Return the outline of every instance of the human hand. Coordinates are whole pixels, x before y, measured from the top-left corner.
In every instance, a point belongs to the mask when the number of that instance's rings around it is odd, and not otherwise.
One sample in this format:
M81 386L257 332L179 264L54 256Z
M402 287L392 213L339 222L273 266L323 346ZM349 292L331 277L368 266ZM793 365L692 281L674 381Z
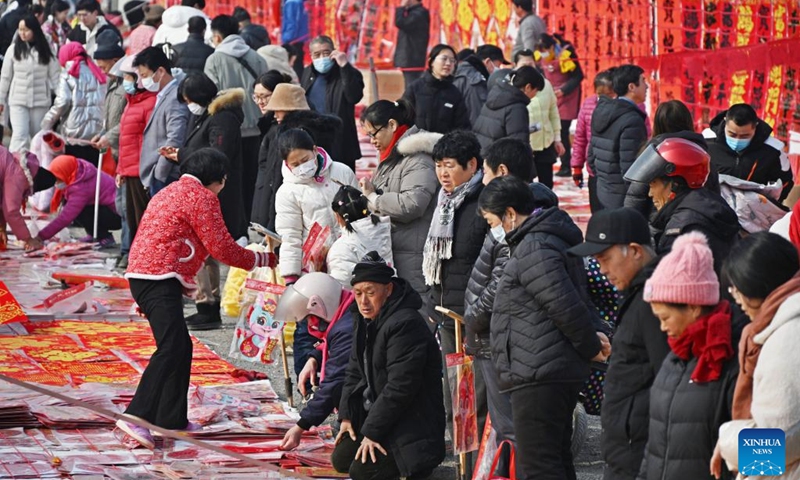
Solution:
M293 450L300 444L301 436L304 431L301 427L295 425L286 433L282 442L279 448L285 451Z
M564 144L560 141L556 141L555 144L555 148L557 156L560 157L565 154L566 150Z
M38 236L31 238L25 242L25 251L30 252L38 250L44 248L44 243Z
M175 147L169 146L163 146L158 149L158 153L162 156L172 161L177 162L179 149Z
M118 173L115 177L115 183L118 189L119 188L121 188L123 184L124 186L125 181L124 177L123 177L119 174Z
M721 450L719 442L717 442L710 463L710 473L714 478L718 479L721 477L722 469L722 460Z
M330 58L333 59L340 67L344 67L348 62L347 57L345 53L338 50L335 50L331 53Z
M356 440L356 436L355 432L352 427L352 424L350 420L343 420L340 426L340 430L335 440L335 445L338 445L344 437L345 435L349 435L354 442Z
M1 230L3 231L0 231L0 250L5 250L7 246L8 240L7 233L5 230Z
M306 383L310 382L313 386L317 386L317 372L318 362L314 357L308 359L308 360L298 376L298 384L300 392L304 397L307 395L306 388Z
M95 139L92 139L92 143L93 147L99 150L104 150L109 148L110 146L110 141L104 136L96 136Z
M367 196L375 192L375 188L373 184L370 179L364 178L359 179L359 186L364 196Z
M380 444L365 437L364 437L356 453L355 459L358 460L360 457L362 465L366 463L368 456L372 461L372 463L377 463L376 450L380 452L385 456L388 455L386 451Z
M584 184L583 170L580 168L574 167L576 168L572 168L572 177L575 184L577 186L580 188L583 188Z
M562 98L564 94L562 90L560 89L555 89L555 97L556 95L557 99L561 99Z
M5 105L0 104L0 114L1 116L5 108Z
M594 361L601 362L605 362L611 354L611 344L608 338L604 333L600 332L595 332L600 340L601 344L601 351L591 360Z

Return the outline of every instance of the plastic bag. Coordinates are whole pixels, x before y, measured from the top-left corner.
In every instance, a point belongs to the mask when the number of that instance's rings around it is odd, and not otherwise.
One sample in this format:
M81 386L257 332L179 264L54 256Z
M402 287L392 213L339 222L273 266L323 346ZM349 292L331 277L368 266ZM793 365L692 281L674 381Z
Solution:
M448 380L452 402L453 422L453 449L456 454L471 452L478 449L480 440L478 433L475 402L473 358L462 353L455 353L446 355Z
M319 224L315 222L310 229L309 234L302 248L303 255L302 260L302 270L305 273L318 272L326 272L326 264L327 254L330 247L331 232L330 227L322 228Z
M237 268L230 268L223 290L221 303L221 307L225 316L235 317L239 317L243 305L248 305L255 301L258 292L253 293L251 292L251 296L246 298L245 294L247 293L243 287L247 279L251 279L278 284L281 277L276 270L268 267L261 267L248 271ZM244 248L256 252L267 252L266 245L253 243Z
M719 175L720 187L720 194L736 213L742 228L750 233L767 230L777 221L786 216L786 211L777 205L783 185L781 180L765 185L740 179L727 175Z
M282 294L285 287L273 284L259 282L262 290L251 307L243 309L239 317L234 333L229 353L232 357L247 361L268 364L272 363L272 354L279 342L283 329L283 323L274 319L273 315L277 307L278 297ZM256 281L248 278L251 288Z
M481 443L473 473L472 480L489 480L493 472L494 459L497 451L497 435L492 425L490 416L488 414L486 420Z

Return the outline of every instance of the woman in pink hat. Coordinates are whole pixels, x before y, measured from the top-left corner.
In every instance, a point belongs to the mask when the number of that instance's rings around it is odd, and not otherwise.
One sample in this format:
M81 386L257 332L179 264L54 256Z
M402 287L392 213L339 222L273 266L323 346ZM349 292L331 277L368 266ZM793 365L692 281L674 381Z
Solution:
M731 402L738 372L738 362L735 354L729 301L720 300L720 284L714 269L714 259L706 237L697 231L676 238L670 253L665 256L645 285L644 300L650 303L654 314L660 320L661 330L667 334L670 352L665 359L651 387L649 436L639 478L649 480L711 479L709 464L717 441L719 425L731 419ZM722 477L730 478L729 472L725 471Z

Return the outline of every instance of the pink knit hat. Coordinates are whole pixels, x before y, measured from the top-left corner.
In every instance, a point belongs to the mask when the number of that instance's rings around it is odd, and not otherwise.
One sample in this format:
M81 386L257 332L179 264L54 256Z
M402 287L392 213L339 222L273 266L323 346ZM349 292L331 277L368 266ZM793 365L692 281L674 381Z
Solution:
M651 302L670 303L705 306L718 304L720 296L718 278L714 270L713 256L705 236L698 232L690 232L677 238L673 244L671 252L663 258L645 285L644 294L644 301Z

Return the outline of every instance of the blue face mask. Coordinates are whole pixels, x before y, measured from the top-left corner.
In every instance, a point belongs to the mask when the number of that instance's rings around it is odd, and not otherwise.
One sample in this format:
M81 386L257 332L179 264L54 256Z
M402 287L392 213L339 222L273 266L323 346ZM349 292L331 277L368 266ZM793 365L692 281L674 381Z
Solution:
M136 86L136 82L127 80L123 80L123 88L126 93L130 95L134 95L137 91Z
M736 139L726 135L726 142L729 147L736 152L740 152L747 148L751 142L752 138L744 139Z
M314 67L319 73L324 74L329 72L333 66L334 62L330 57L323 57L315 59L312 61Z

